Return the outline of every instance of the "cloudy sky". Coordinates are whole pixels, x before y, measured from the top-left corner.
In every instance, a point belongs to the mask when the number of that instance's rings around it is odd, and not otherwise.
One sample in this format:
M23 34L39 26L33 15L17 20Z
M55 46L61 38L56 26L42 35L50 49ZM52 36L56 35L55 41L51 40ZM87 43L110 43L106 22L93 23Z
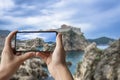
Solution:
M37 38L41 38L46 42L50 42L48 41L52 42L50 41L55 42L56 40L56 33L54 32L49 32L45 33L18 33L16 37L18 40L26 40L31 39L29 40Z
M71 25L72 26L81 28L82 31L87 38L95 38L103 36L106 36L114 38L120 38L120 0L0 0L0 29L16 30L16 29L21 30L30 30L51 29L58 28L63 24Z

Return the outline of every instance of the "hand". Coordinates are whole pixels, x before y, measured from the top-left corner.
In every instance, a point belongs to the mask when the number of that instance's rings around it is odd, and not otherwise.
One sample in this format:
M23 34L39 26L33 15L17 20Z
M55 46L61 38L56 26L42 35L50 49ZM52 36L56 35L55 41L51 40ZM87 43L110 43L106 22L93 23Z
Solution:
M34 52L29 52L22 55L14 55L19 53L14 53L14 50L11 45L11 41L14 36L15 35L17 31L13 31L15 32L11 32L6 38L4 48L1 55L0 71L0 80L8 80L17 70L22 63L27 59L35 56L37 54Z
M46 63L49 71L52 76L57 80L73 80L73 78L66 64L65 58L66 54L65 56L65 51L62 44L62 35L60 34L58 34L56 40L56 47L53 53L52 54L50 53L43 53L37 52L36 55L37 56L42 58Z

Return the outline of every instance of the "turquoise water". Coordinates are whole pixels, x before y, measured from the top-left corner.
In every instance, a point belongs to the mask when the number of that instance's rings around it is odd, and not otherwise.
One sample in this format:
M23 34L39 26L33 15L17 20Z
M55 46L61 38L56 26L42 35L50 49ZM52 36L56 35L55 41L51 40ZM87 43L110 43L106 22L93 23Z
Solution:
M36 46L36 50L41 51L43 50L43 47L39 47L41 46L37 47Z
M75 73L78 62L80 62L82 60L84 52L80 51L70 51L72 52L67 52L66 61L68 62L69 60L72 64L69 68L72 74L74 74Z

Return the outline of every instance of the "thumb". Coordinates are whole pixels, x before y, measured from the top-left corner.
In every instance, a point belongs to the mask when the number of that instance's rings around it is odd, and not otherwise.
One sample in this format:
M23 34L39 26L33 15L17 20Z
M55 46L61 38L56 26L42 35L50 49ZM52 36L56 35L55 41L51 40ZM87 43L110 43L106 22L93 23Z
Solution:
M23 62L28 59L36 56L36 53L34 52L29 52L25 53L19 56L19 61L22 62Z
M56 48L63 48L62 39L62 34L60 32L57 36L56 41Z
M62 34L60 32L57 36L56 41L56 45L55 49L53 53L53 57L55 58L62 57L65 55L64 48L62 42Z

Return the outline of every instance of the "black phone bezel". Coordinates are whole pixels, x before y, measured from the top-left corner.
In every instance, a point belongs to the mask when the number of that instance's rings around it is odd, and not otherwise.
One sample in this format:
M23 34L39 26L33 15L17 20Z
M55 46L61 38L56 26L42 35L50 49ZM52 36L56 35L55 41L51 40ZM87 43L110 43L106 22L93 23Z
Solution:
M55 32L56 34L56 38L58 33L57 31L18 31L15 35L15 51L18 52L40 52L49 53L54 51L45 51L33 50L21 51L17 51L16 48L16 41L17 33L44 33L48 32L46 33L50 32L48 33Z

